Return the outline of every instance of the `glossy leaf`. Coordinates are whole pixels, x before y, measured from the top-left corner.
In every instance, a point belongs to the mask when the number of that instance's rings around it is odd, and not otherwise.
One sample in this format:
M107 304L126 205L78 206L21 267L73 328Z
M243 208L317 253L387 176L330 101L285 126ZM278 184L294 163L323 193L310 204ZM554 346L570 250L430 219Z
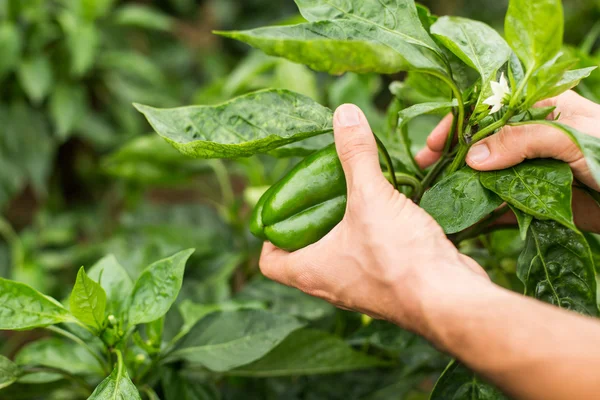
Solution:
M56 324L73 320L73 316L59 303L55 300L42 294L30 287L24 284L0 278L0 330L24 330Z
M250 377L265 377L299 375L305 376L310 375L336 373L378 367L388 365L385 361L354 350L341 339L328 333L309 329L303 329L292 333L282 342L265 356L254 362L229 372L230 375Z
M452 361L445 370L442 375L438 380L430 396L430 400L445 400L449 399L458 400L508 400L508 397L504 396L499 390L484 381L463 365L457 361Z
M194 251L193 249L188 249L180 252L168 258L156 262L147 267L141 274L137 280L132 291L129 309L129 323L132 325L151 322L165 315L173 303L174 303L181 288L185 266L186 262Z
M103 368L93 356L82 346L67 342L58 338L45 338L25 345L17 354L15 358L16 363L23 366L42 366L55 368L65 370L77 375L97 375L102 376L103 372Z
M157 109L141 105L135 105L146 117L157 133L184 154L197 158L226 158L245 157L260 153L264 153L287 144L332 131L332 111L319 105L310 98L284 90L266 90L239 97L228 102L217 106L195 106L171 109Z
M385 0L377 2L349 1L333 0L326 2L311 0L297 0L302 15L311 23L290 26L263 28L248 31L226 32L217 32L222 35L246 42L270 55L284 57L296 62L305 64L316 70L337 74L345 72L367 72L390 73L412 69L434 71L439 74L447 74L443 55L421 24L414 2L410 0Z
M438 182L435 186L425 193L420 204L442 227L447 234L457 233L475 224L493 211L502 204L502 199L484 187L480 182L480 173L468 167L464 168Z
M544 64L551 59L560 51L563 42L564 24L562 0L510 0L505 23L505 34L508 42L526 67L527 71L532 71Z
M89 269L88 273L88 277L98 282L106 293L107 300L106 309L109 314L113 314L120 315L124 310L132 290L133 284L131 279L126 271L119 263L114 255L108 255L100 260Z
M582 234L567 228L553 221L540 221L534 220L530 226L525 248L519 258L517 272L518 277L525 284L525 294L557 306L589 315L598 315L598 310L596 303L596 286L594 264L590 248Z
M598 184L600 184L600 138L581 132L567 125L552 121L530 121L514 125L539 124L550 126L560 130L570 138L581 150L585 158L587 164L590 169L592 175Z
M106 304L106 294L103 288L96 282L88 277L83 267L78 272L76 281L69 300L70 308L71 313L86 325L93 328L97 331L101 330L104 324Z
M87 400L142 400L136 387L131 380L125 367L120 362L119 365L114 369L110 375L99 384L91 395Z
M432 33L448 49L470 67L478 71L485 85L492 79L495 79L497 71L508 61L512 53L511 49L503 38L493 29L484 23L460 17L440 17L431 28Z
M19 366L6 357L0 355L0 389L6 388L15 382L19 377L21 373Z
M480 179L483 186L497 194L505 201L516 208L541 220L554 220L572 229L576 229L573 220L573 215L571 207L573 176L569 165L559 161L546 159L527 161L505 170L486 172L480 173Z
M180 341L175 350L168 358L169 361L184 360L196 364L200 364L211 370L219 372L227 371L254 361L264 356L287 337L292 332L300 328L303 324L296 319L288 315L276 314L260 310L243 310L245 311L215 313L208 316L195 325L187 336Z

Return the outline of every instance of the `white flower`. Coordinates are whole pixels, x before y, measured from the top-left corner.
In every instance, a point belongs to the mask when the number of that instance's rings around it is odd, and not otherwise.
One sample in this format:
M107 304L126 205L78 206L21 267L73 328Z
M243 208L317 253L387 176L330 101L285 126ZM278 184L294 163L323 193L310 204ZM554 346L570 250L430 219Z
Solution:
M490 112L492 114L497 112L501 110L504 104L505 99L511 92L506 78L503 72L498 82L491 82L491 87L493 95L484 101L484 105L485 104L493 107Z

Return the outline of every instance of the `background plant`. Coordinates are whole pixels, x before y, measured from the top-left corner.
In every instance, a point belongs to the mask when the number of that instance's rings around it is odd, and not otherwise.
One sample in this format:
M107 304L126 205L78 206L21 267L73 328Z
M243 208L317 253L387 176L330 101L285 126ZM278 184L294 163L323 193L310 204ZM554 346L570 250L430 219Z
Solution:
M0 2L0 47L4 56L0 62L1 163L0 183L3 212L0 271L12 281L3 281L3 303L29 300L49 308L53 319L19 324L2 311L2 329L49 328L5 334L2 346L4 372L2 396L9 398L86 398L98 384L110 392L113 382L131 380L142 397L177 398L399 398L426 398L448 360L421 339L388 324L369 321L259 278L256 263L260 243L249 235L246 224L249 211L265 188L281 177L298 159L332 141L325 135L268 150L270 154L230 161L190 159L181 155L156 135L144 135L148 128L130 102L169 107L187 103L215 104L257 89L274 88L300 93L332 109L343 102L355 102L367 112L375 130L384 137L399 169L425 178L409 158L441 115L457 105L450 100L451 91L414 72L353 74L331 77L279 58L270 57L209 33L211 29L248 29L277 20L283 25L301 22L293 2L229 1L199 2L176 0L155 2L80 1ZM536 250L522 242L516 229L488 232L480 224L457 239L463 251L477 258L497 283L521 292L526 290L516 274L517 256ZM579 59L569 70L597 65L598 4L582 0L564 5L569 46L563 47L566 57ZM506 3L429 2L435 13L468 16L502 29ZM166 294L160 311L145 317L119 312L119 303L133 302L141 286ZM482 391L487 387L455 363L447 373L450 390ZM491 190L505 195L485 179L469 179L469 170L462 170L453 179L464 176L476 192L487 193L482 213L501 201ZM188 260L180 290L152 287L156 259L175 284L181 280L186 248L196 248ZM529 233L550 228L569 232L569 209L550 210L555 222L533 223ZM592 99L598 99L597 70L576 89ZM567 182L569 173L558 164L523 165L524 172L552 170ZM469 109L480 97L464 95L466 128L480 116ZM430 102L446 104L421 110L432 114L412 118L418 109L409 106ZM402 124L397 127L385 117L389 102L391 116L404 109ZM473 70L464 75L466 84L493 73ZM206 343L220 342L219 352L207 354ZM62 306L39 296L39 291L62 301ZM581 303L584 312L596 312L588 300ZM252 350L238 345L246 340L254 344ZM563 184L554 191L564 193L569 185ZM433 36L443 44L443 31ZM135 394L132 385L118 386ZM247 330L262 323L263 331ZM331 124L326 117L313 123ZM11 282L24 282L38 291ZM586 235L593 251L598 246ZM396 139L408 136L412 143Z

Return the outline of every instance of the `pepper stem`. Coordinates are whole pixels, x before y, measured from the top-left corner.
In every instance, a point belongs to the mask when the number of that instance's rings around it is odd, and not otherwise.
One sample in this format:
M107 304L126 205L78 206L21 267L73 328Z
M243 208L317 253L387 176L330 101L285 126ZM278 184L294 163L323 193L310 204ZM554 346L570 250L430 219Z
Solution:
M378 149L382 155L385 161L391 180L391 183L397 191L399 188L392 160L387 149L383 143L378 137L378 136L374 134L375 140L376 140Z

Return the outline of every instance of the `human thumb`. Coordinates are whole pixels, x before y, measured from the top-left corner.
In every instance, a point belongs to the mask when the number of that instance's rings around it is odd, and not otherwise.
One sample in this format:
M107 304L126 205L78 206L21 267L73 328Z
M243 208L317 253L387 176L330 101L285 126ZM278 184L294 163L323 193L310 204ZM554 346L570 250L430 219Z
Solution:
M333 123L336 148L345 174L349 192L352 192L354 187L360 187L369 186L380 179L384 179L380 168L376 141L366 118L363 112L357 106L350 104L344 104L336 110Z

